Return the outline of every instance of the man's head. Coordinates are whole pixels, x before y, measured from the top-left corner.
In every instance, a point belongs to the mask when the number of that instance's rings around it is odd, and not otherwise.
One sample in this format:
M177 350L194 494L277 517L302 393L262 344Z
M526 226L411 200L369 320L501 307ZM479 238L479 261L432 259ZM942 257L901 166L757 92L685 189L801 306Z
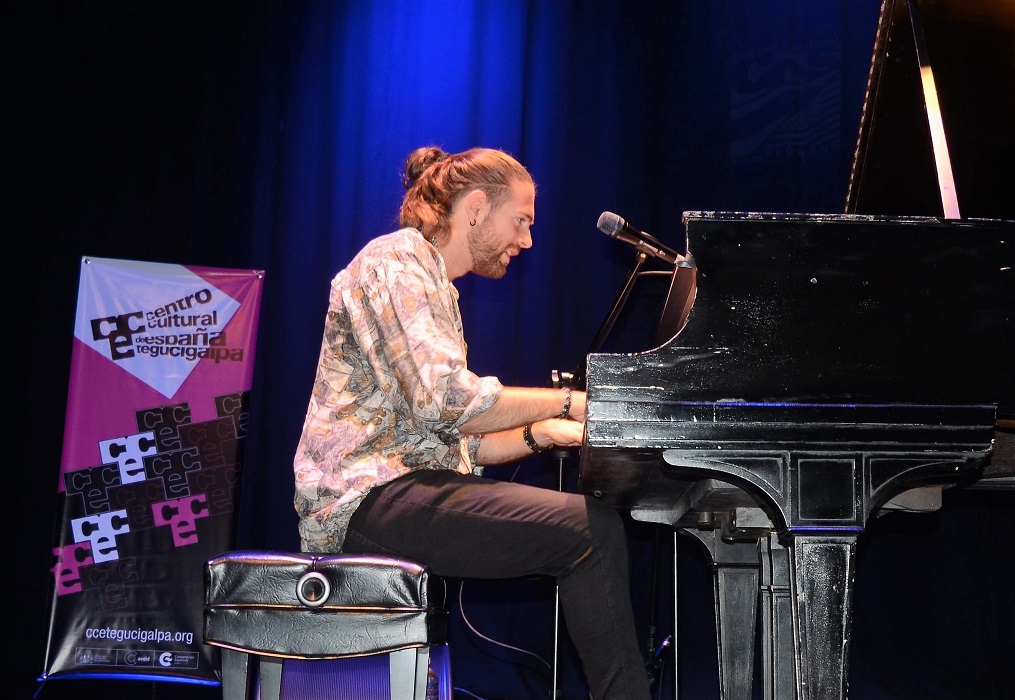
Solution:
M452 278L471 271L485 277L498 278L504 276L509 258L531 245L530 228L534 221L535 184L530 174L517 160L499 149L476 148L457 154L448 154L439 148L431 146L418 149L407 158L403 182L407 189L399 216L400 225L418 228L425 236L440 246Z

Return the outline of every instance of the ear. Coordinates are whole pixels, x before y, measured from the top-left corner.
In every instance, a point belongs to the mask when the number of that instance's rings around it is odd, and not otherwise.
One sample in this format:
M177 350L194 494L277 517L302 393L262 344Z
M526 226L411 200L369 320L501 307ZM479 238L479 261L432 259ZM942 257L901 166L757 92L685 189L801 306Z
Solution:
M482 209L489 203L486 194L480 189L475 189L466 196L464 202L465 206L465 210L470 220L477 220Z

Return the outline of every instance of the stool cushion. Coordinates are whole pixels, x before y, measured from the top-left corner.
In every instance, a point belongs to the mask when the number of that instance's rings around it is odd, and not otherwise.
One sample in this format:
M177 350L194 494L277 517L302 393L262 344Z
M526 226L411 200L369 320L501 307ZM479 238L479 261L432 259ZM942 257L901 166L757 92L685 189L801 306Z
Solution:
M384 556L341 554L324 555L262 551L234 551L207 561L205 572L204 639L209 644L241 651L285 658L337 658L389 652L400 649L441 644L446 640L446 583L417 562Z

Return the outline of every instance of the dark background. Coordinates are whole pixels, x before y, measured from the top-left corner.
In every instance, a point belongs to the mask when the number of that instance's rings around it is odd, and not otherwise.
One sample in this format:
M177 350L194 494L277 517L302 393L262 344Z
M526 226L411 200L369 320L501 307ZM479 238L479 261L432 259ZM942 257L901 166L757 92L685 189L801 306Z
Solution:
M682 245L681 211L710 210L841 213L845 204L880 5L878 0L811 2L332 2L255 0L198 4L3 2L7 259L13 265L7 317L13 424L7 438L21 446L11 471L7 595L11 597L2 696L30 698L44 669L52 540L79 265L83 255L266 270L237 547L297 549L291 466L317 359L329 280L367 239L393 229L401 194L398 177L406 153L434 142L453 152L480 144L507 149L530 167L539 187L534 245L499 282L465 279L459 286L472 367L510 384L547 385L552 370L577 368L631 265L632 249L597 232L597 216L608 209L677 248ZM1015 604L1012 492L954 489L939 513L889 515L872 521L859 543L850 672L851 698L998 698L1014 696ZM465 582L452 582L454 684L482 698L547 697L552 636L552 587L543 581ZM711 582L701 547L677 536L680 697L718 697ZM641 632L658 640L672 632L674 533L629 521L635 601ZM957 135L959 162L990 146L989 165L975 169L977 192L998 192L1013 151L1010 124L985 118ZM44 698L216 697L217 691L170 684L56 680L38 694ZM660 300L641 288L605 349L627 351L646 349ZM961 101L966 115L984 107L974 95L1012 95L1009 50L999 66L977 66L964 81L979 91ZM964 2L983 41L1011 37L1011 19L995 1ZM555 488L558 464L542 456L499 475ZM1013 198L981 196L969 216L1014 218ZM565 698L585 697L573 655L565 648ZM497 648L470 631L466 619L488 637L536 655Z

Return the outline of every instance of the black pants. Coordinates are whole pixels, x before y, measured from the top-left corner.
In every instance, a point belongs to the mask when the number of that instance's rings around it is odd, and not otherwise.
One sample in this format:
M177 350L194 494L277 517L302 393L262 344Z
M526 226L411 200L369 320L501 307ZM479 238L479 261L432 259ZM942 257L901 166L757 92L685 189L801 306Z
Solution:
M372 490L354 513L343 551L401 556L427 564L434 573L446 577L488 579L547 575L556 578L565 625L581 660L592 697L596 700L649 699L649 687L644 661L637 643L630 597L627 541L620 516L613 507L586 496L439 470L419 470Z

